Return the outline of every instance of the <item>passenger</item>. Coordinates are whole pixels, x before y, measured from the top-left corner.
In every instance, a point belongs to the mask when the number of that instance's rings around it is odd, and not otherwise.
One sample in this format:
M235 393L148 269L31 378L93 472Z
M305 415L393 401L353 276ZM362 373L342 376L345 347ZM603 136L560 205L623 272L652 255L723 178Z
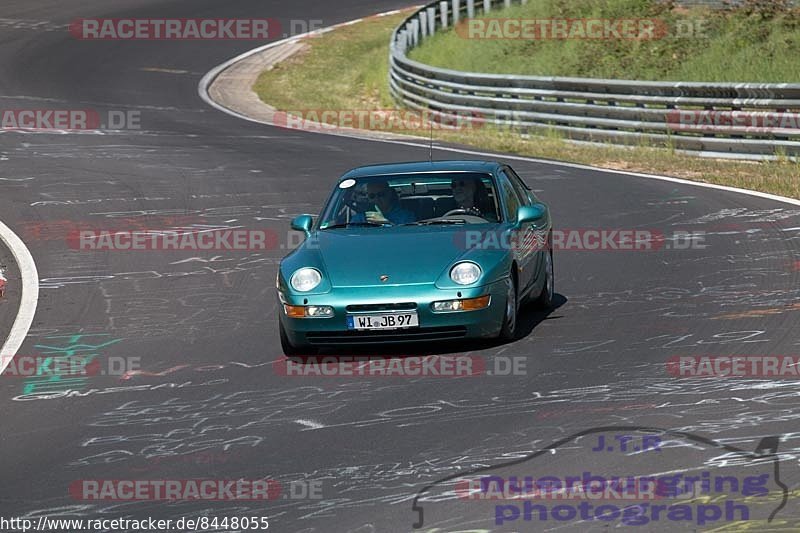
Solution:
M368 201L376 208L368 210L364 213L358 213L352 218L352 222L363 222L403 224L415 222L416 218L413 212L402 208L400 205L399 198L395 190L390 187L387 182L371 182L367 184L367 195Z
M361 183L354 187L352 198L352 209L357 213L362 214L369 210L373 207L369 200L367 190L367 183Z

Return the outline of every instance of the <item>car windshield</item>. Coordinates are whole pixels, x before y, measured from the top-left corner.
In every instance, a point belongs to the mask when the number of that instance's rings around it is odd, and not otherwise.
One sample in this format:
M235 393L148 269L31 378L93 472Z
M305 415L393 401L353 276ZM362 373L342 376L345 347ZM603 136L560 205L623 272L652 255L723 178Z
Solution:
M439 172L402 175L377 176L343 180L334 191L319 222L318 229L330 229L355 226L432 225L451 225L482 224L500 221L498 202L491 174L471 172Z

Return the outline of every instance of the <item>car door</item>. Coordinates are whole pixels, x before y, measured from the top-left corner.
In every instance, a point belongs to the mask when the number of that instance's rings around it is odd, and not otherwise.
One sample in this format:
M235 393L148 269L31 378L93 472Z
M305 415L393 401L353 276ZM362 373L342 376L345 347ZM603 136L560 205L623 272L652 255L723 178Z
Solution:
M538 205L545 208L546 214L539 223L531 225L533 240L531 244L537 252L535 255L536 273L540 270L545 257L544 253L550 253L549 243L548 245L550 235L552 228L552 220L551 220L548 207L539 200L530 188L516 173L511 167L506 166L505 168L512 184L514 185L520 196L526 198L526 205Z
M501 196L503 200L504 216L509 225L509 231L513 231L514 236L511 240L504 239L504 242L514 242L512 253L520 268L518 273L519 293L524 294L534 280L537 266L537 255L535 247L529 245L534 237L532 224L526 223L516 230L511 230L517 224L517 213L520 206L525 205L530 205L530 201L526 194L521 196L514 186L505 167L498 172Z

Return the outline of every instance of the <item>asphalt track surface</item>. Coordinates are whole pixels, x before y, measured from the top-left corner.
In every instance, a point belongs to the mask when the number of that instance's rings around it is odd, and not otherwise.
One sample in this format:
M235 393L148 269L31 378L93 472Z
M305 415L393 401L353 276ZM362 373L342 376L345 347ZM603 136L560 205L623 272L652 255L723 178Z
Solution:
M779 436L780 478L790 491L800 480L797 463L800 384L792 380L677 379L666 373L665 362L672 355L797 354L800 208L740 194L615 174L518 161L511 164L551 207L558 227L705 232L705 248L649 251L562 251L556 254L558 308L546 316L528 311L522 318L520 340L506 345L470 343L433 349L437 353L476 355L490 366L504 357L523 357L526 375L449 378L284 377L275 370L280 354L274 281L281 248L265 252L89 252L70 249L63 236L70 224L175 224L169 217L188 217L190 222L272 229L285 242L290 217L303 212L318 213L334 179L350 167L372 162L425 159L425 149L285 130L241 121L206 106L197 96L197 82L208 69L258 44L244 41L186 42L80 42L64 28L75 17L275 17L281 19L320 19L327 25L403 6L392 1L92 1L70 2L5 0L0 32L0 108L81 108L140 111L142 129L78 134L0 133L0 214L32 250L42 282L35 322L20 353L92 353L97 360L138 358L144 373L126 378L100 375L61 384L64 394L22 378L4 376L0 382L0 515L105 518L267 516L277 532L408 531L418 516L410 509L415 492L441 479L471 469L496 467L579 432L603 426L645 426L686 432L752 452L764 437ZM82 479L189 479L193 478L304 481L321 486L321 499L282 497L270 502L79 501L69 494L69 484ZM726 457L739 474L774 473L770 462L741 460L718 447L674 435L660 453L591 452L597 440L586 436L545 457L550 473L565 476L586 471L624 474L643 467L656 472L702 472ZM426 506L424 531L495 530L491 508L450 501ZM588 531L614 527L617 522L551 521L506 523L504 529ZM772 523L776 529L797 530L799 514L791 497ZM752 515L763 519L778 505L781 489L770 479L771 502L754 505ZM698 526L662 519L643 527L647 530L690 530ZM542 457L506 473L537 476Z

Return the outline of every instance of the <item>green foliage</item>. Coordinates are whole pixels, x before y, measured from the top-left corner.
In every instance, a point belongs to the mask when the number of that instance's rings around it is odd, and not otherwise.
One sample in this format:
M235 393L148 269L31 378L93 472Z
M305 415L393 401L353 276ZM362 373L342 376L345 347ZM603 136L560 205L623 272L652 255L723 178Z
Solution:
M533 40L513 39L467 39L464 32L441 32L410 53L411 58L435 66L480 72L535 75L681 81L800 82L800 10L792 8L788 0L748 0L740 7L722 10L676 8L674 3L651 0L539 0L490 14L489 18L549 19L555 18L656 19L667 32L660 38L647 40L617 39L592 40L586 39Z

